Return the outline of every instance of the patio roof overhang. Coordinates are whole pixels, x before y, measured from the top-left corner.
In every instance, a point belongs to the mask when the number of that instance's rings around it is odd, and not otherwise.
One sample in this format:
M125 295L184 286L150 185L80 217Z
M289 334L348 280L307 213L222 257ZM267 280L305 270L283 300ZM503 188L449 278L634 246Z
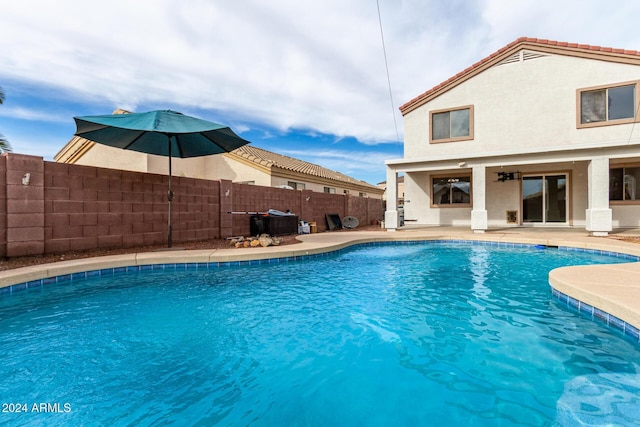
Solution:
M640 145L622 142L615 143L586 145L578 147L551 147L529 151L525 153L520 151L493 153L483 153L472 155L463 155L408 159L386 160L386 167L399 173L404 172L439 171L468 168L475 166L496 167L518 165L527 165L589 161L595 158L628 159L634 157L640 158Z

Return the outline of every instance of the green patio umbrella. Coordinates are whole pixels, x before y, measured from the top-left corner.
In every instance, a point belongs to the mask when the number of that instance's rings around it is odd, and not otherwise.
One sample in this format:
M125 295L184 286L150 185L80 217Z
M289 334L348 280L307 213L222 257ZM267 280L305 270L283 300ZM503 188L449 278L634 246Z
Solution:
M248 143L226 126L189 116L170 110L157 110L144 113L135 113L74 117L77 128L76 135L98 143L129 150L169 157L168 222L168 248L172 246L171 212L173 196L171 180L172 176L172 157L188 158L229 152Z

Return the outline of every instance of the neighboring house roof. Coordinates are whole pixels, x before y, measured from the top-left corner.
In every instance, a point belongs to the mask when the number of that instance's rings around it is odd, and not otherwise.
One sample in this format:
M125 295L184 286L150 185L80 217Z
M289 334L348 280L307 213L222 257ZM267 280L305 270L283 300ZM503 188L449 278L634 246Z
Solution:
M347 188L362 192L369 192L382 194L382 190L376 186L351 177L340 172L333 171L318 165L298 159L279 154L250 145L246 145L223 155L235 160L243 162L271 174L289 178L293 180L321 183L328 185L333 185L343 188ZM75 135L54 157L55 161L62 163L75 163L97 143ZM129 114L128 110L117 109L112 114Z
M605 61L640 65L640 53L636 50L627 50L573 43L555 41L544 39L521 37L452 77L404 104L399 108L402 114L404 115L423 105L438 96L462 83L468 79L505 60L509 61L511 56L522 50L531 49L532 51L545 53L579 57Z
M75 163L89 150L97 143L78 136L74 136L59 152L54 155L54 161L61 163ZM112 114L129 114L129 111L122 109L116 109Z
M396 183L403 183L404 181L404 175L402 175L397 177ZM379 186L384 185L382 186L386 186L387 181L383 181L376 184Z
M298 159L276 153L250 145L246 145L225 154L227 157L243 159L251 163L265 167L272 170L279 169L338 182L342 184L346 183L358 186L363 186L372 189L378 190L379 188L364 181L358 180L342 173L331 170L315 164Z

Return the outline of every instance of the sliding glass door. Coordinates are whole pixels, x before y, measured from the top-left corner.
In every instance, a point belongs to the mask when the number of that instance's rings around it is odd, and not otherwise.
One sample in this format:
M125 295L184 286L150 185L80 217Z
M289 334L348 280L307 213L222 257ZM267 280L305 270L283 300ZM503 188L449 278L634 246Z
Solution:
M558 175L539 175L523 176L522 181L522 217L524 223L540 223L544 224L551 223L567 223L568 202L567 193L567 174L560 174Z

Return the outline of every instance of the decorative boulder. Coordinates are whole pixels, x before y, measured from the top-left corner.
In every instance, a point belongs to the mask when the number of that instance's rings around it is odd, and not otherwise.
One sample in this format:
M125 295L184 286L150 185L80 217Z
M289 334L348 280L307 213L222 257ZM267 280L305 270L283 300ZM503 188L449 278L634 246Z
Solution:
M260 245L263 247L267 247L273 244L273 240L269 235L265 234L264 234L260 236L258 240Z
M237 243L241 243L244 241L244 237L242 236L238 236L240 237L237 237L230 239L230 245L232 246L236 246Z

